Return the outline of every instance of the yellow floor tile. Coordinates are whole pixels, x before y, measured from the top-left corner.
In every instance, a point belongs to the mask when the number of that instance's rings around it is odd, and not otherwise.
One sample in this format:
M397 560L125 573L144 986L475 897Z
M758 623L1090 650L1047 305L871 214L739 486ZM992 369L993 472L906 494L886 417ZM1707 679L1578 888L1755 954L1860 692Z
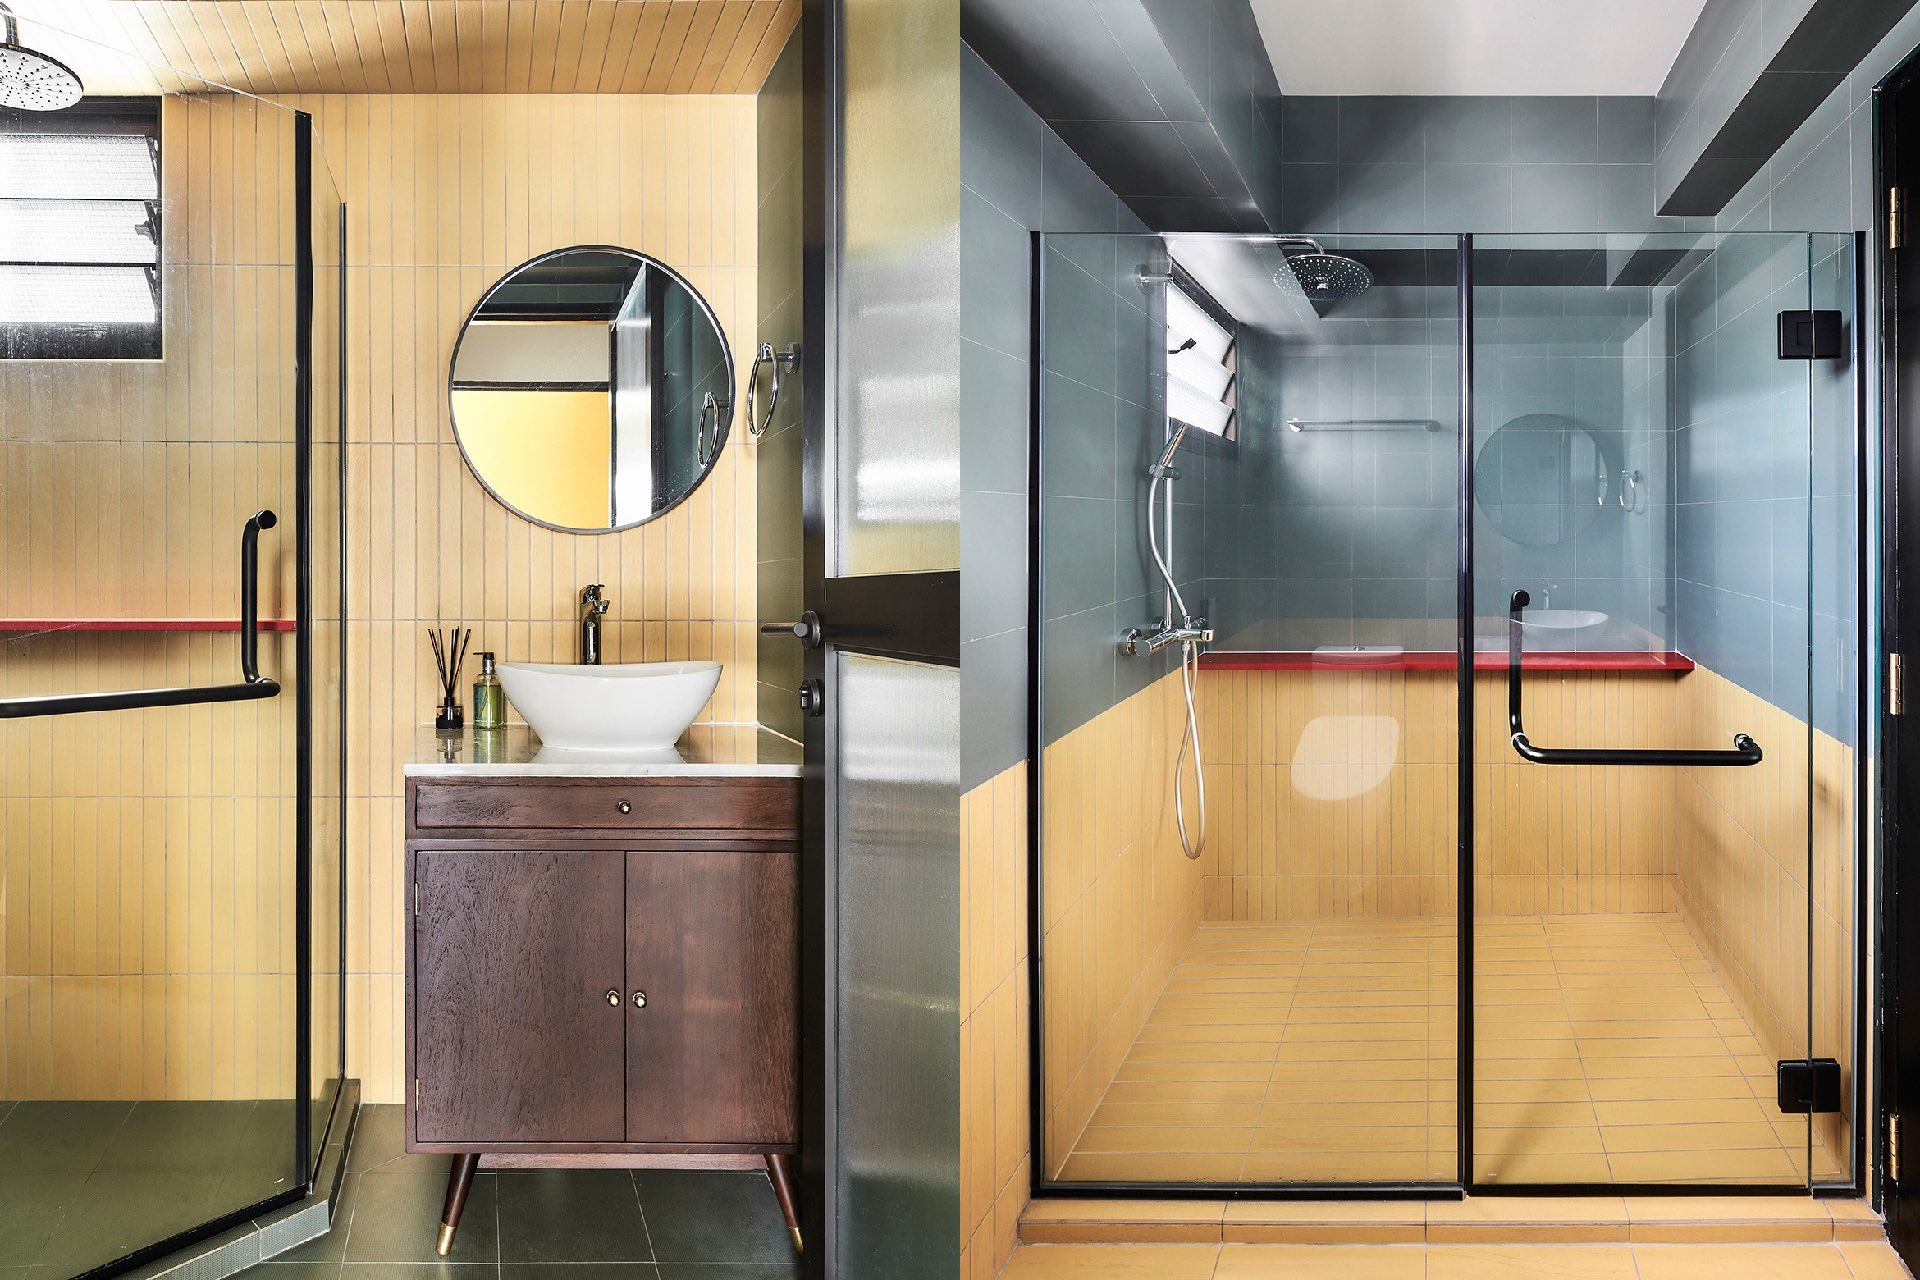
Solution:
M1065 1162L1068 1175L1113 1180L1451 1180L1456 1092L1454 943L1450 922L1421 919L1351 919L1284 925L1204 924L1196 933ZM1772 1063L1756 1056L1757 1040L1679 916L1490 917L1479 922L1476 1138L1479 1177L1491 1182L1795 1183L1806 1178L1806 1126L1780 1122L1771 1107Z
M1836 1247L1829 1245L1784 1245L1730 1245L1724 1246L1644 1245L1633 1248L1640 1280L1853 1280L1846 1259Z
M1002 1275L1003 1280L1214 1280L1220 1246L1166 1245L1110 1246L1097 1245L1024 1245L1017 1249Z
M1891 1247L1883 1242L1874 1244L1858 1243L1841 1243L1836 1248L1850 1269L1855 1280L1911 1280L1911 1276Z
M1426 1273L1426 1249L1416 1245L1294 1245L1230 1244L1223 1246L1212 1280L1354 1280L1360 1276L1370 1280L1422 1280Z
M1624 1245L1516 1245L1435 1246L1428 1249L1426 1280L1635 1280L1636 1272L1633 1252Z

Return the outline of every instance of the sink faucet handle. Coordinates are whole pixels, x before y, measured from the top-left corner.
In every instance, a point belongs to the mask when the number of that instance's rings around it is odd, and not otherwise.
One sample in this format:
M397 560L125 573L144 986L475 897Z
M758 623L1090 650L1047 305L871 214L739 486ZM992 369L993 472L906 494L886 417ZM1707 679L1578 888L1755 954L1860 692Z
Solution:
M595 613L603 614L607 612L611 603L601 595L605 585L597 583L588 585L582 590L580 599L583 607L589 609Z

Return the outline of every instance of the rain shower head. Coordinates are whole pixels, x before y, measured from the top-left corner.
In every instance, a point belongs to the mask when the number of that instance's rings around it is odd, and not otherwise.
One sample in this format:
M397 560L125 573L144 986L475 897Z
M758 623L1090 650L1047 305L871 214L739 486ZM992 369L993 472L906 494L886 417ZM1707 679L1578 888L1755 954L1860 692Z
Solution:
M0 4L0 106L35 111L52 111L68 108L80 101L83 95L82 83L76 73L53 57L19 44L17 20L5 3Z
M1283 242L1309 247L1309 252L1287 257L1283 267L1274 271L1275 284L1282 284L1289 272L1310 301L1325 302L1353 298L1365 292L1373 283L1372 272L1353 258L1327 252L1318 242L1308 238L1286 238Z

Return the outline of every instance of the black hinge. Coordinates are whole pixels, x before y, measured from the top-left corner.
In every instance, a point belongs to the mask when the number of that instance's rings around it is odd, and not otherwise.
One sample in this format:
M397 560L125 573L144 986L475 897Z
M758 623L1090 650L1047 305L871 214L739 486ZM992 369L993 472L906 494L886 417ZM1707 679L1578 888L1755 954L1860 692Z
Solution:
M1779 1110L1785 1114L1810 1114L1835 1113L1841 1110L1841 1072L1837 1060L1830 1058L1795 1059L1777 1062L1777 1093Z
M1778 358L1784 360L1838 359L1845 355L1842 315L1839 310L1816 309L1812 310L1783 310L1778 313Z

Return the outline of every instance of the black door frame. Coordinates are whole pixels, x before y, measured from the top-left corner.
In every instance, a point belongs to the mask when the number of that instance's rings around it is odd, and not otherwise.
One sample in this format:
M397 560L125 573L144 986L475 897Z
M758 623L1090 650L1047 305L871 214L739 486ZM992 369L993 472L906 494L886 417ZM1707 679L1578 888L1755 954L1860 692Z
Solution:
M1920 262L1911 243L1896 247L1890 193L1901 186L1920 190L1920 55L1911 55L1875 89L1875 176L1872 188L1875 233L1881 396L1879 495L1882 599L1877 621L1882 654L1902 654L1920 644L1920 586L1920 539L1920 419L1906 424L1913 448L1903 447L1903 420L1911 417L1902 388L1901 363L1920 357L1920 324L1901 325L1901 307L1920 304L1920 289L1901 291L1901 265L1920 278ZM1894 715L1884 701L1868 698L1868 678L1882 675L1862 669L1863 724L1875 725L1881 783L1873 797L1878 832L1876 950L1877 1078L1873 1112L1871 1192L1886 1214L1889 1239L1910 1266L1920 1263L1920 1197L1907 1195L1893 1177L1893 1125L1903 1112L1911 1121L1917 1101L1902 1042L1920 1038L1920 953L1901 965L1903 944L1917 931L1902 928L1901 917L1920 907L1920 886L1908 888L1902 845L1920 846L1920 833L1907 840L1902 831L1920 832L1920 814L1909 801L1904 822L1902 774L1920 763L1920 746L1909 716ZM1916 221L1908 215L1897 230L1909 240ZM1916 123L1903 134L1899 126L1903 109ZM1869 581L1862 572L1862 607Z
M838 380L842 206L845 0L803 0L801 16L803 245L802 408L802 604L820 623L819 640L803 646L801 693L815 700L803 716L801 859L799 877L800 1181L805 1273L809 1280L829 1280L839 1274L840 1058L837 1040L840 1015L838 820L836 786L839 737L831 653L841 651L956 668L959 664L960 574L954 571L835 577L830 557L841 403Z
M1045 1113L1043 836L1044 738L1041 704L1044 643L1043 414L1041 387L1046 361L1043 313L1046 232L1032 234L1029 411L1028 763L1033 775L1028 788L1029 1099L1032 1197L1085 1199L1446 1200L1468 1195L1518 1197L1749 1195L1839 1197L1863 1194L1867 1188L1868 1091L1861 1065L1868 1061L1866 932L1872 900L1861 860L1868 832L1869 763L1866 750L1855 750L1854 848L1857 922L1851 998L1854 1024L1853 1139L1848 1183L1824 1184L1809 1180L1797 1184L1571 1183L1489 1183L1474 1176L1475 781L1471 768L1457 771L1457 1169L1453 1181L1248 1183L1139 1181L1058 1182L1047 1177ZM1457 759L1475 760L1474 511L1474 236L1455 236L1459 347L1457 497ZM1856 233L1851 250L1854 273L1853 367L1858 601L1856 616L1858 737L1866 743L1873 673L1866 669L1872 635L1867 610L1870 571L1867 549L1866 360L1863 244ZM1883 937L1879 955L1890 954Z

